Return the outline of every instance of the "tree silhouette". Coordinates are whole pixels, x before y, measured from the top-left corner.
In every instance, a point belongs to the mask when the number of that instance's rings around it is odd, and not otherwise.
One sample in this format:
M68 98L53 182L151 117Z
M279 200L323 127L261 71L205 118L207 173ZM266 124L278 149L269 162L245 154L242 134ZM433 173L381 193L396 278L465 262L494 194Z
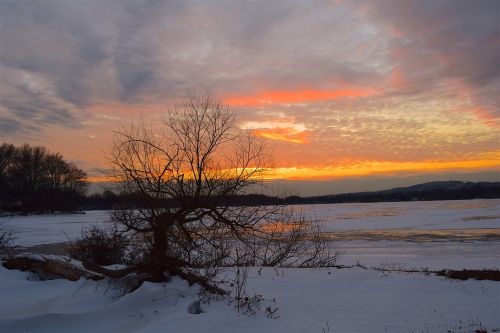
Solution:
M224 265L277 265L293 258L294 264L313 265L321 260L323 264L335 262L337 253L317 244L324 244L310 223L304 219L296 220L292 211L283 206L238 205L238 196L254 191L262 184L269 163L261 141L249 132L240 130L235 125L234 116L228 108L209 94L190 97L164 117L161 127L149 126L142 121L116 133L112 153L113 177L119 185L119 189L131 200L123 207L112 212L112 220L123 227L125 233L130 233L135 241L145 244L141 263L120 271L111 271L86 262L86 268L114 277L120 277L139 271L150 281L162 281L166 279L166 273L179 275L187 280L201 284L210 291L221 292L219 288L210 283L209 268ZM204 268L205 275L201 276L199 268ZM309 248L311 242L316 245Z

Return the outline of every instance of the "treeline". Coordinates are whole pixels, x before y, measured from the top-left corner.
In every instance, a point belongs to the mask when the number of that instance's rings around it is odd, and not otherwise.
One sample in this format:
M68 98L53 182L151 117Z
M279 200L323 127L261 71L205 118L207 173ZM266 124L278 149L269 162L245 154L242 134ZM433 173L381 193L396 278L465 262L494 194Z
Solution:
M131 208L137 207L138 204L144 206L153 204L159 207L177 207L182 204L173 198L166 198L153 202L151 198L145 198L138 194L127 194L116 192L109 190L105 190L104 192L91 194L82 199L82 209L95 210L106 210L126 207ZM232 206L248 206L271 205L277 205L284 204L287 199L257 194L248 194L248 195L208 198L200 197L198 200L208 205L213 204L213 201L223 202L225 204Z
M438 182L426 183L403 188L396 188L388 190L369 192L346 193L342 194L307 197L294 196L284 197L277 197L258 194L241 195L224 198L215 198L220 202L230 205L241 206L278 205L313 204L348 203L388 202L409 201L461 200L482 198L487 199L500 198L500 182L462 182L458 181L452 182ZM84 209L111 209L130 205L130 202L142 203L140 196L118 194L109 190L104 192L91 195L84 199ZM171 198L162 200L156 203L162 206L179 206L178 202ZM147 200L147 204L151 204L151 200ZM198 200L204 200L203 196Z
M17 146L5 143L0 146L0 210L6 211L29 212L40 212L71 211L79 209L84 200L85 190L87 185L85 172L77 167L72 163L66 162L59 153L51 153L44 147L27 145Z

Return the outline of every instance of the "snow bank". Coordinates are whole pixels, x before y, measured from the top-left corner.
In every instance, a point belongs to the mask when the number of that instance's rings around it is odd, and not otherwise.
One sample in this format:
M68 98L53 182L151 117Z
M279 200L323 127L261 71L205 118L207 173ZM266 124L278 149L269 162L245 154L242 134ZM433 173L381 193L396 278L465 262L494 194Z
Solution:
M114 297L107 282L84 281L70 282L62 280L42 281L28 281L25 273L0 268L0 332L218 332L223 333L228 332L292 332L445 332L450 329L456 332L472 332L481 325L490 331L500 328L499 301L500 283L488 281L454 281L439 277L420 274L387 274L359 269L334 269L330 270L292 269L283 270L263 269L259 275L256 269L251 269L247 288L263 294L265 298L276 298L280 316L277 320L267 318L263 312L251 317L236 312L234 304L227 301L216 301L202 305L204 312L196 315L188 313L189 306L198 299L198 288L188 286L185 282L175 278L169 284L158 284L146 283L136 291L121 298Z

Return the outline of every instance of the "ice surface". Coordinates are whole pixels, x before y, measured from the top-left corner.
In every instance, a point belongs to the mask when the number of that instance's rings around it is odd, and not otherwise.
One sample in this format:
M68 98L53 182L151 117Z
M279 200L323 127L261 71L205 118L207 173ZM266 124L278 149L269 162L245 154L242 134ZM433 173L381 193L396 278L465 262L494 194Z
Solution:
M108 222L108 215L107 211L99 211L87 211L83 213L73 214L56 214L36 215L18 216L2 217L1 220L6 222L4 228L12 231L16 244L20 246L33 246L43 244L47 244L74 241L80 236L82 228L93 224L104 225Z
M500 199L487 200L447 201L413 202L340 204L310 205L293 206L297 210L301 210L311 218L317 218L328 230L345 232L359 230L372 231L392 229L439 230L469 230L500 229ZM94 224L105 225L108 218L108 211L86 211L85 214L40 215L7 217L1 219L8 222L7 227L13 231L18 245L29 246L72 241L79 237L82 227Z
M295 210L300 210L312 218L317 218L326 230L343 233L346 239L353 235L354 240L345 240L342 246L345 252L342 263L350 264L359 262L366 265L374 266L390 262L395 262L411 267L428 267L433 269L450 268L471 268L500 267L500 200L486 200L376 203L314 205L294 206ZM108 218L107 211L88 211L83 214L17 216L7 218L7 227L13 231L17 244L24 247L73 241L79 237L83 227L93 224L105 225ZM485 236L495 236L484 242ZM392 240L386 240L393 236Z

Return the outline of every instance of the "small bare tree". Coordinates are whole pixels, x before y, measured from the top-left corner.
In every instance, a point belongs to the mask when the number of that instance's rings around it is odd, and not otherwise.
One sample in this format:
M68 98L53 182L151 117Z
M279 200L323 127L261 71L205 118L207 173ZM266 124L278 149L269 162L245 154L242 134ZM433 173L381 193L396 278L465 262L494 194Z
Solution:
M120 190L126 193L131 200L129 205L112 213L112 221L124 227L124 232L135 234L134 239L145 242L143 261L134 267L112 273L114 277L137 271L146 274L148 280L163 281L167 272L201 284L210 291L222 291L210 283L210 276L197 274L193 268L203 268L242 263L233 257L235 247L243 249L253 256L252 264L278 265L298 254L296 250L304 248L297 245L308 241L304 223L289 223L293 215L282 206L255 206L241 205L239 199L262 183L268 161L261 141L249 132L236 129L232 112L209 94L201 96L191 96L180 106L170 111L163 119L161 129L146 125L142 122L116 133L112 154L113 176L119 184ZM109 273L103 268L86 266L102 273ZM272 225L288 225L283 229L273 229ZM269 262L256 260L263 255ZM271 256L260 251L274 252ZM262 248L263 240L266 245Z
M7 230L6 229L5 227L7 223L7 220L2 220L1 216L0 219L0 255L7 254L5 255L10 255L14 252L15 248L13 243L14 239L12 232Z

